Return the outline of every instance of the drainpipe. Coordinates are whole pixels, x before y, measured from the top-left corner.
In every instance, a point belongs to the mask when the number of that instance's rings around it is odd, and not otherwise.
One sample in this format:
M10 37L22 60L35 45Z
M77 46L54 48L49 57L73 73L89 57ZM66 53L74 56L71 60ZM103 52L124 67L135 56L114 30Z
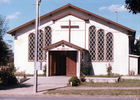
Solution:
M130 72L130 64L129 51L129 34L128 37L128 76Z

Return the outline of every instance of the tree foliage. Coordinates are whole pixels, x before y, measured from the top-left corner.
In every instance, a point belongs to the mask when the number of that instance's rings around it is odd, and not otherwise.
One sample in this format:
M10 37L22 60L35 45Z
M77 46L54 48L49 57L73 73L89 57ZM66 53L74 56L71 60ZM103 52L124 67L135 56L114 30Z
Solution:
M0 65L2 66L7 64L11 59L12 58L13 60L13 55L12 50L9 49L9 45L3 40L3 36L4 36L8 28L8 21L5 20L5 16L4 18L1 14L0 16Z
M136 46L137 50L137 54L140 55L140 40L137 40Z
M129 12L131 12L131 10L133 14L135 14L140 13L140 0L125 0L126 5L125 6L128 10L129 8Z

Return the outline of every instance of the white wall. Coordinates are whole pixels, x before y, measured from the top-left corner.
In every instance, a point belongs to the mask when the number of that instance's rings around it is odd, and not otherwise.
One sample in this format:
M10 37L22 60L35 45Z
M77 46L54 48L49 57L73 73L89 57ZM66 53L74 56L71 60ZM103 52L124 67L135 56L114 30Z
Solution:
M114 45L113 50L113 60L112 62L102 61L104 62L94 61L92 63L93 70L95 75L106 74L107 74L106 69L107 69L107 65L110 63L112 66L112 72L117 74L118 73L122 75L128 75L128 68L129 52L129 48L128 35L126 35L127 31L122 29L109 24L108 23L103 21L104 22L97 21L92 21L96 19L94 19L89 21L91 22L87 24L86 27L87 32L88 32L88 28L93 25L94 26L96 27L96 34L99 29L103 29L105 33L105 35L109 32L111 32L113 35L113 39L114 37L113 42L114 42L113 45ZM87 42L88 40L88 35L87 33L86 40ZM86 49L88 49L88 42L87 43Z
M62 40L64 40L68 42L69 42L69 28L61 28L61 26L69 26L69 19L71 22L71 26L74 25L76 25L80 27L78 28L71 28L71 34L70 32L71 36L70 35L71 40L70 38L71 43L72 43L83 48L85 47L85 21L82 20L78 18L71 15L69 15L65 17L56 21L55 22L55 23L51 25L52 31L52 44Z
M129 49L129 44L128 40L127 31L114 25L104 21L95 17L90 16L82 12L79 12L75 10L74 12L77 14L78 14L90 19L88 23L83 20L71 15L69 15L54 22L50 20L44 18L41 22L41 26L38 28L44 30L45 27L49 25L52 29L52 44L62 40L69 41L69 29L63 29L62 30L61 25L69 25L69 18L71 21L71 25L77 25L80 27L78 28L71 29L71 43L75 44L75 45L79 46L88 50L89 40L88 38L89 34L89 27L93 25L95 26L97 31L102 28L105 32L106 35L109 31L110 32L113 34L114 38L114 47L113 49L114 59L112 62L92 62L92 64L95 75L103 74L107 74L106 71L106 67L108 63L110 63L111 64L113 69L113 73L118 73L122 75L127 75L128 73ZM35 26L34 24L32 25L31 23L31 25L17 31L15 42L15 46L14 50L15 54L14 59L15 57L15 66L20 68L19 71L25 71L26 69L26 73L34 74L34 62L28 62L28 35L36 30L34 30ZM60 15L65 12L61 12L57 14ZM88 56L89 55L85 54L87 56L86 59L88 62ZM45 63L47 62L43 62L43 66Z
M138 76L138 56L132 55L129 56L130 62L130 71L134 71L136 76L137 74Z

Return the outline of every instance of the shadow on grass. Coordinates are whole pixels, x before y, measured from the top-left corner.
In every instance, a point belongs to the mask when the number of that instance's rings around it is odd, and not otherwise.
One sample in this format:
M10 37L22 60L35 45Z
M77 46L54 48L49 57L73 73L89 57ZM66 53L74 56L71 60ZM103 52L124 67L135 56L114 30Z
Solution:
M0 85L0 90L8 90L17 88L21 88L32 87L33 85L25 83L19 83L15 85L6 86L4 85ZM29 80L29 79L30 78L26 79Z
M59 87L50 89L46 89L38 91L36 92L40 93L38 92L43 92L55 90L60 89L67 88L69 86L62 86L64 87Z

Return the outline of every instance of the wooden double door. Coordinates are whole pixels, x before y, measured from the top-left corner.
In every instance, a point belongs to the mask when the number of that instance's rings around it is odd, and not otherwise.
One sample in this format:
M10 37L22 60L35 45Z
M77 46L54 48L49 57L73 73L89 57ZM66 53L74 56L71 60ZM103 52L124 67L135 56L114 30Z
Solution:
M49 67L50 71L49 72L50 76L56 76L61 75L72 76L76 75L76 60L77 52L75 51L50 51L49 53L50 65L50 69Z

